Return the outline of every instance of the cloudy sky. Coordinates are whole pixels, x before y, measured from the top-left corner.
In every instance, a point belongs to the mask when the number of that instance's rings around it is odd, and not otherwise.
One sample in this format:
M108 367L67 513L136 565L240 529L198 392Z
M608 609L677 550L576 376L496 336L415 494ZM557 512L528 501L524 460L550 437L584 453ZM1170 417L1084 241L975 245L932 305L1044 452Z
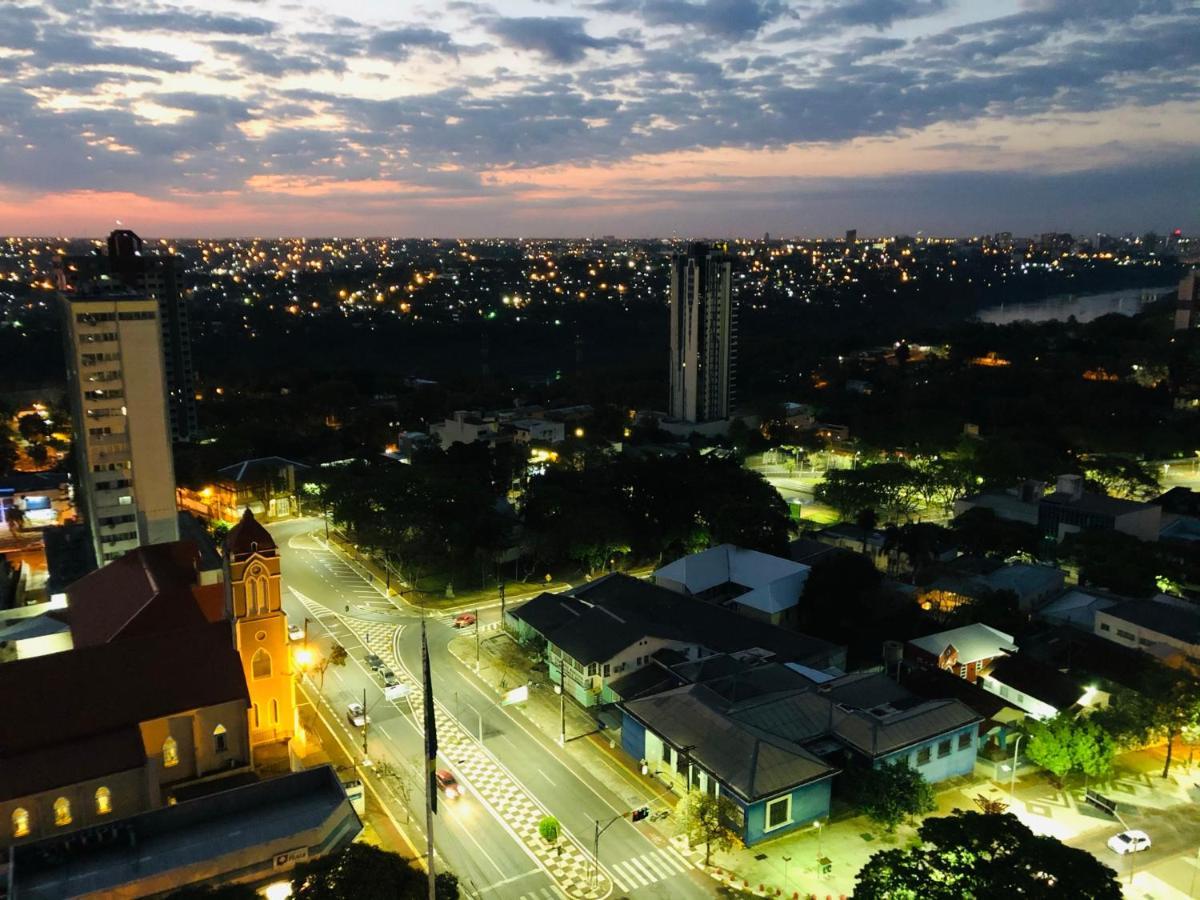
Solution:
M497 0L493 2L212 0L194 3L0 0L0 233L101 235L118 220L149 235L679 235L889 233L1200 228L1200 14L1194 0Z

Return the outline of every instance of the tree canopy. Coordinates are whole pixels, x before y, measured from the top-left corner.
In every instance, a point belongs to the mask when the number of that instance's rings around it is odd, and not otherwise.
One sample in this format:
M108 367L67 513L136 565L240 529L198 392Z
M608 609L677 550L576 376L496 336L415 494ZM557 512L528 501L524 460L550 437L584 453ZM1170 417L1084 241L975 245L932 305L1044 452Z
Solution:
M907 849L885 850L875 853L859 872L854 897L858 900L958 900L965 897L989 900L1021 896L1061 898L1065 900L1118 900L1122 896L1115 872L1085 851L1069 847L1052 837L1036 835L1013 814L991 814L959 811L951 816L925 819L918 831L923 844Z

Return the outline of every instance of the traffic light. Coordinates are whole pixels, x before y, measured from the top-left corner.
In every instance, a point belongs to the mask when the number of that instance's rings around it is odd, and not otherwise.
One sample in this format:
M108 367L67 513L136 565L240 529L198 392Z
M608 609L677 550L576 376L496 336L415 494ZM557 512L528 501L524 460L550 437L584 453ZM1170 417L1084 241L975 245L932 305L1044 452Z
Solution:
M631 821L636 822L648 817L650 811L648 807L641 807L632 811L631 816Z

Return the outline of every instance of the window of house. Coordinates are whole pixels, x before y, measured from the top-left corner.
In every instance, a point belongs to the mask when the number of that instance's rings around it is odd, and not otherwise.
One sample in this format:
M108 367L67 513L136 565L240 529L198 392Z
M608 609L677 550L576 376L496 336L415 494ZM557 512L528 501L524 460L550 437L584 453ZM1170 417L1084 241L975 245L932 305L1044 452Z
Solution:
M927 746L920 748L917 752L916 762L918 766L921 766L929 763L931 758L931 748Z
M259 706L256 702L253 706L253 724L255 728L260 727L260 713Z
M252 669L252 678L259 679L270 677L272 669L270 656L265 649L259 648L252 657L251 669Z
M70 804L66 797L60 797L55 800L53 805L55 824L60 827L71 824L72 818Z
M1132 641L1136 639L1136 634L1120 629L1118 629L1116 633L1118 637L1123 638L1121 639Z
M225 728L222 724L218 724L213 731L214 749L215 753L221 753L227 751L227 732Z
M279 724L279 708L277 699L271 699L272 720L273 724Z
M952 741L948 739L941 741L938 745L938 757L941 758L948 756L952 751Z
M791 795L787 795L768 802L766 806L766 820L764 830L770 831L791 823Z
M1101 623L1099 627L1101 631L1107 632L1111 631L1110 625L1106 623Z
M959 735L958 746L960 750L964 750L968 748L972 745L972 734L969 732L964 732Z
M12 814L12 834L14 838L26 837L30 832L30 828L29 815L27 810L23 808L16 808Z
M608 677L610 674L610 663L604 663L602 673L604 677Z
M95 795L96 811L98 815L106 815L112 811L111 796L110 790L106 787L102 786L96 790Z
M163 765L167 768L176 766L179 762L178 747L176 740L172 737L168 736L164 742L162 749Z

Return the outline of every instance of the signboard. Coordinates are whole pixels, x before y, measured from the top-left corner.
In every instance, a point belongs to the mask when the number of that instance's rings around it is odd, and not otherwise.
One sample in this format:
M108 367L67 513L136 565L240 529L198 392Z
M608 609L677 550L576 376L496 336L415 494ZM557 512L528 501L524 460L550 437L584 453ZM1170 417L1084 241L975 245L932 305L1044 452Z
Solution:
M303 847L276 854L274 857L273 866L276 870L284 868L289 868L308 859L308 847Z
M501 706L506 706L527 701L529 696L529 688L527 684L512 689L505 693L501 701Z

